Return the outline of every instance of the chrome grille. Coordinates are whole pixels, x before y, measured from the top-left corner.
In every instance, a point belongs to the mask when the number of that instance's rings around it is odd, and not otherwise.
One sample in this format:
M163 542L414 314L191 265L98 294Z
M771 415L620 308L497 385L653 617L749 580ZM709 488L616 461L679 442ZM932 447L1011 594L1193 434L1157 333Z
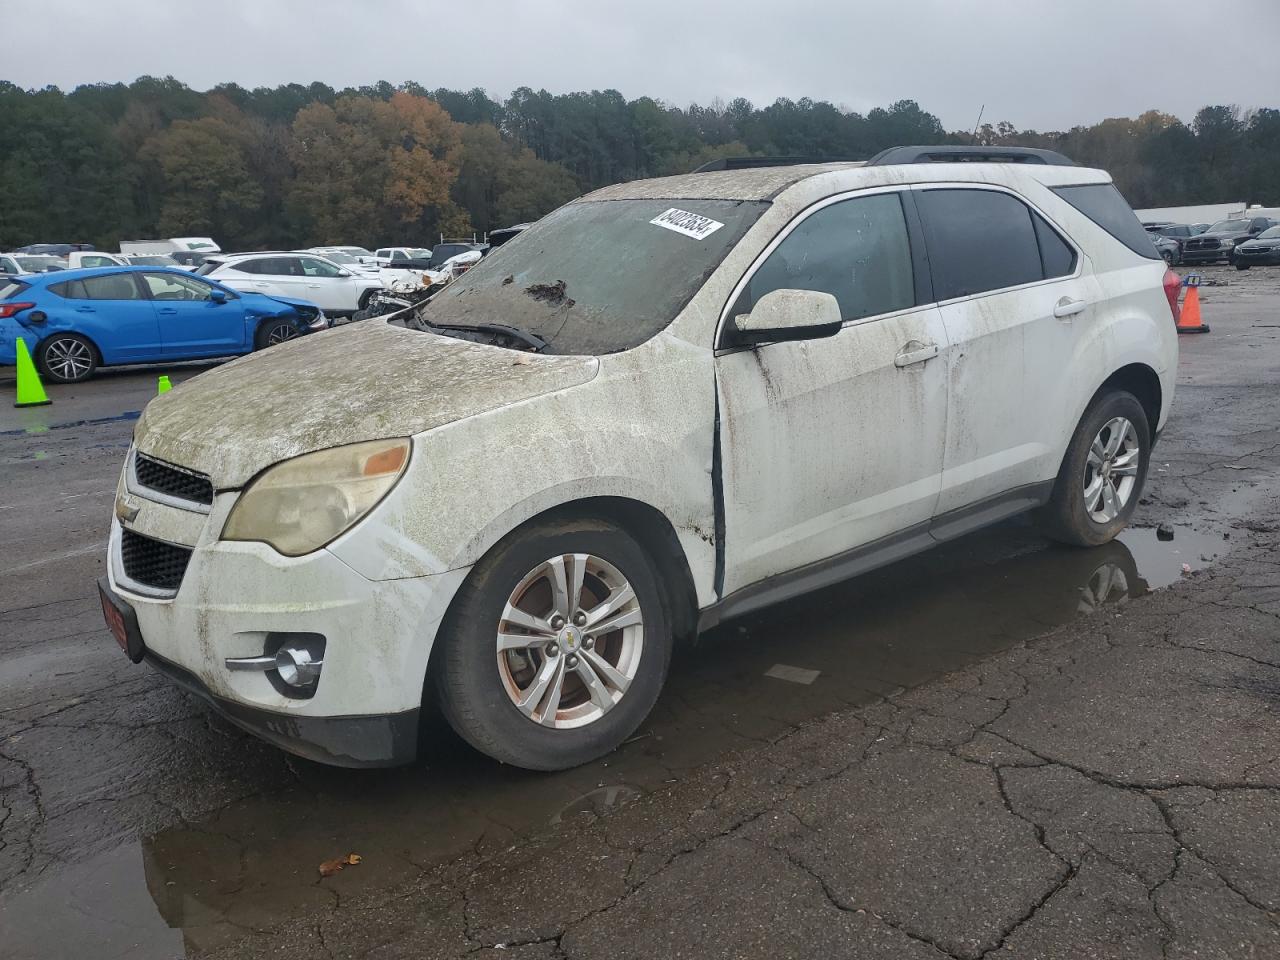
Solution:
M135 456L134 472L138 482L141 486L172 497L206 505L212 505L214 492L212 484L208 477L155 459L139 452Z
M180 585L192 553L191 549L146 537L126 529L121 529L121 561L125 574L136 583L161 591L176 591Z

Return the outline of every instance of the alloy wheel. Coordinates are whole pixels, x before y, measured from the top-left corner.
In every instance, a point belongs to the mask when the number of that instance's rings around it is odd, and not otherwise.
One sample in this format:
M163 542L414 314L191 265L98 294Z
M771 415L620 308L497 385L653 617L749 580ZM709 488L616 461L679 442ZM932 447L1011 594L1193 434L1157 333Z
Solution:
M1091 443L1085 467L1083 495L1086 509L1091 519L1100 524L1109 524L1124 510L1136 487L1141 450L1136 429L1126 417L1116 417L1104 424Z
M91 348L81 340L70 338L58 338L47 344L44 355L45 364L51 373L59 379L65 381L74 381L86 376L93 366L93 357Z
M512 704L529 720L546 727L566 729L590 724L612 710L626 693L637 674L644 643L644 617L638 597L625 576L614 565L594 555L578 553L551 557L527 573L512 591L504 607L496 638L497 665L500 677Z
M296 338L299 334L297 330L292 324L283 323L272 327L268 334L267 341L268 346L275 345Z

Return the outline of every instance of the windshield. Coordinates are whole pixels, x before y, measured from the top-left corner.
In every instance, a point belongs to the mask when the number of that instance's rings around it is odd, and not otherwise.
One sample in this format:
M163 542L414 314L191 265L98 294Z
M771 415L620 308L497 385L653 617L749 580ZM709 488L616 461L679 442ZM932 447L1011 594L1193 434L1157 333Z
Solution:
M131 264L149 266L179 266L178 261L167 255L144 255L140 256L132 256L128 258Z
M320 255L333 262L339 264L355 264L359 265L359 261L355 258L346 253L334 249L329 251L322 251Z
M1269 228L1257 235L1256 239L1275 239L1280 238L1280 225Z
M67 261L53 256L19 256L15 258L20 266L24 269L33 272L44 272L63 269L67 268Z
M501 247L439 293L418 314L429 323L469 325L495 323L517 327L548 342L547 353L599 355L629 349L649 340L673 320L751 225L769 206L764 202L713 200L633 200L575 202L555 211Z
M1233 219L1231 220L1225 220L1214 223L1207 232L1240 232L1247 231L1249 225L1249 221L1241 219Z
M373 254L367 249L359 247L346 247L342 250L349 255L359 258L372 258Z

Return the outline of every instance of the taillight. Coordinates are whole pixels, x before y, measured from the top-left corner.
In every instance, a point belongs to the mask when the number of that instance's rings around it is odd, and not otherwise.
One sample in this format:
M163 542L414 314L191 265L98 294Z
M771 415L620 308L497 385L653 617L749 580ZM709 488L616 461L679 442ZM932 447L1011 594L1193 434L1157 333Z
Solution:
M33 302L0 302L0 318L13 318L17 312L33 308L37 305Z
M1169 302L1175 325L1179 322L1181 309L1178 298L1182 283L1181 277L1173 269L1168 269L1164 275L1163 286Z

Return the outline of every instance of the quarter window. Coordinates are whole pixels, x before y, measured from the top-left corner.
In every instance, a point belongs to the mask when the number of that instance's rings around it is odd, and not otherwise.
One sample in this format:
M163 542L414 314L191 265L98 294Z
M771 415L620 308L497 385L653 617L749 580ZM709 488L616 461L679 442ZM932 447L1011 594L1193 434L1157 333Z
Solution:
M894 192L845 200L820 209L805 219L788 234L752 276L731 313L735 316L749 312L764 295L776 289L814 290L835 295L845 321L901 310L915 305L914 279L909 241L900 197Z
M1044 278L1048 279L1067 276L1075 271L1077 257L1076 252L1043 218L1032 212L1032 219L1039 248Z

